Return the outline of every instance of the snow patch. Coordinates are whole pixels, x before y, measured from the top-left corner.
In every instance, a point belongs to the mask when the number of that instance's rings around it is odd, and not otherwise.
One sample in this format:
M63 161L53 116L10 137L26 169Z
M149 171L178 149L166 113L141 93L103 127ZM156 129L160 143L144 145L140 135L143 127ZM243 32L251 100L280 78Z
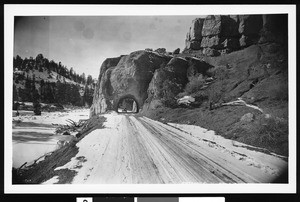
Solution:
M76 134L74 133L68 136L64 135L55 135L55 127L51 124L69 124L66 120L71 119L77 122L81 119L89 119L89 109L78 109L66 112L43 112L41 116L37 116L30 114L26 113L22 116L17 117L13 117L13 121L16 122L20 121L27 124L24 126L20 126L16 123L13 124L13 128L12 132L13 138L13 167L18 168L26 162L29 164L33 162L40 157L59 148L58 142L67 142L72 140ZM33 126L29 125L34 122ZM50 126L48 128L45 124Z
M43 185L54 184L59 182L59 176L55 176L50 179L42 183Z
M247 164L253 166L260 167L264 169L268 170L273 167L275 167L283 169L287 166L287 162L282 159L286 159L286 157L282 156L272 153L268 154L257 151L263 149L249 145L225 138L221 136L215 135L215 131L209 131L206 129L193 125L180 124L168 123L168 125L172 126L181 130L193 137L214 148L219 150L223 153L227 153L231 155L239 160L243 160L248 161ZM269 172L275 172L274 171Z

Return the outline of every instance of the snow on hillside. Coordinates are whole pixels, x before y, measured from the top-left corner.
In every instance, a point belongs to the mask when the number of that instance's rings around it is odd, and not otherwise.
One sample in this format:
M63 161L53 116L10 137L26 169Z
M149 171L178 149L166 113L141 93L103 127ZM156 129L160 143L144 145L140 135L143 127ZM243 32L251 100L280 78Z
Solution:
M24 75L26 79L27 75L30 79L33 79L33 76L35 76L35 80L39 82L39 81L43 80L46 82L55 83L59 80L60 82L64 82L64 79L66 83L77 85L80 85L81 88L83 88L86 86L83 84L81 84L71 80L63 76L62 76L55 72L51 71L49 75L48 73L49 72L45 70L42 72L34 69L32 70L27 71L29 72L24 71L25 75ZM19 83L17 84L15 84L17 88L25 88L25 81L19 81ZM17 74L21 74L24 72L22 71L18 71L18 70L13 73ZM40 85L41 84L36 83L36 88L39 89Z

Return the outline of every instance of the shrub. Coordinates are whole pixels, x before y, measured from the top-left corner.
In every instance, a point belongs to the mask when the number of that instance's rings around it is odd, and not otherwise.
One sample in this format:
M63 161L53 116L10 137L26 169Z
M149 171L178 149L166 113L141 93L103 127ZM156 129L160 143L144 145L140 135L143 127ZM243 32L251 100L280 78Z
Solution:
M288 155L288 125L287 121L282 120L278 118L267 118L263 118L258 119L255 123L250 123L246 125L241 125L233 130L231 133L231 139L235 139L244 143L259 147L265 148L273 152L283 155Z
M58 109L63 110L64 109L63 105L62 105L59 103L55 103L54 106Z
M189 94L195 93L201 90L201 89L204 85L205 84L205 80L202 75L198 75L200 76L193 77L190 81L189 84L188 82L185 88L185 92L187 92Z
M273 85L275 86L270 89L272 90L270 90L273 96L272 95L273 100L282 100L287 101L288 99L288 89L285 87L278 85Z
M259 122L261 123L260 124L260 126L258 129L259 139L261 144L266 145L274 144L276 145L283 142L287 141L288 137L288 124L281 120L277 118L270 118Z
M41 104L39 102L35 102L33 103L34 113L36 115L41 115Z
M185 92L181 92L176 96L177 100L179 98L181 98L188 95L188 93L184 91Z
M177 101L175 97L181 90L182 89L180 85L176 83L169 80L165 80L163 83L163 87L162 89L163 95L162 102L164 105L164 106L173 108L177 106Z
M208 96L207 93L206 93L203 91L198 91L198 92L192 95L195 99L196 102L201 103L205 101L206 100L208 100Z
M218 69L214 68L211 68L207 70L206 73L209 77L212 77L216 75L216 70Z

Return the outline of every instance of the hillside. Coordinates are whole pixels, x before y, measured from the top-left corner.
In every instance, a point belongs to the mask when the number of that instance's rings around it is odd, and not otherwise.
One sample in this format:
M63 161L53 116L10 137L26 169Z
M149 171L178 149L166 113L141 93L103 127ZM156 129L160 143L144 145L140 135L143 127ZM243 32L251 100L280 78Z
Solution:
M84 72L81 76L75 73L72 67L70 70L65 66L60 63L57 63L52 60L50 61L41 54L39 54L34 60L32 57L23 59L17 55L14 59L13 84L14 96L12 100L22 102L32 102L36 100L40 102L46 103L69 104L80 106L90 106L95 86L95 81L90 74L86 79Z
M184 91L177 95L178 98L187 95L194 97L197 101L187 105L182 104L178 106L175 99L170 98L166 103L175 103L174 105L151 107L142 111L142 114L154 119L166 122L172 122L196 125L216 131L217 134L233 140L261 147L280 154L288 155L288 76L287 59L282 55L285 51L278 49L273 53L267 52L274 44L255 46L254 45L239 51L226 55L218 57L203 57L204 60L215 66L208 71L212 74L213 81L209 83L205 81L205 77L200 77L192 80L185 86ZM239 97L246 103L261 109L261 111L247 106L243 104L238 104L226 105L226 103L237 101ZM261 54L260 49L264 50L264 59L256 59ZM268 63L270 68L265 67ZM262 64L262 60L267 63Z

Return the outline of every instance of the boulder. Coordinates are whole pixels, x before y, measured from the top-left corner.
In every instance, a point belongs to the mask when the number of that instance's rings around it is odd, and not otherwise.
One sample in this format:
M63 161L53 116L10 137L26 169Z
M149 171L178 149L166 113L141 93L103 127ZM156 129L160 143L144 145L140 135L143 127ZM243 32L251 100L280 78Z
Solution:
M175 49L172 53L174 55L175 54L179 54L180 52L180 48Z
M252 122L254 119L254 114L250 113L246 113L248 114L244 114L241 118L240 121L243 122L247 122L245 123L249 122Z
M165 69L171 72L172 72L177 79L182 80L179 82L183 83L187 82L187 75L186 77L188 66L188 61L186 59L179 57L173 57L166 66Z
M147 90L150 82L156 69L163 67L168 63L171 58L170 56L160 55L154 52L142 50L143 51L136 51L128 55L124 56L118 59L118 63L116 58L112 58L105 60L101 67L99 78L95 91L94 96L93 103L90 109L90 117L96 114L103 113L109 110L116 110L118 104L124 97L129 97L135 100L139 106L142 106L144 102L147 97Z
M188 61L183 58L178 57L170 60L170 61L165 67L156 70L152 79L149 85L148 92L148 97L145 102L143 109L149 110L164 105L171 107L177 104L175 97L178 93L182 92L184 87L188 81L187 77Z
M188 105L194 102L195 102L195 98L191 96L184 96L184 97L177 99L177 103L180 105L181 104Z

